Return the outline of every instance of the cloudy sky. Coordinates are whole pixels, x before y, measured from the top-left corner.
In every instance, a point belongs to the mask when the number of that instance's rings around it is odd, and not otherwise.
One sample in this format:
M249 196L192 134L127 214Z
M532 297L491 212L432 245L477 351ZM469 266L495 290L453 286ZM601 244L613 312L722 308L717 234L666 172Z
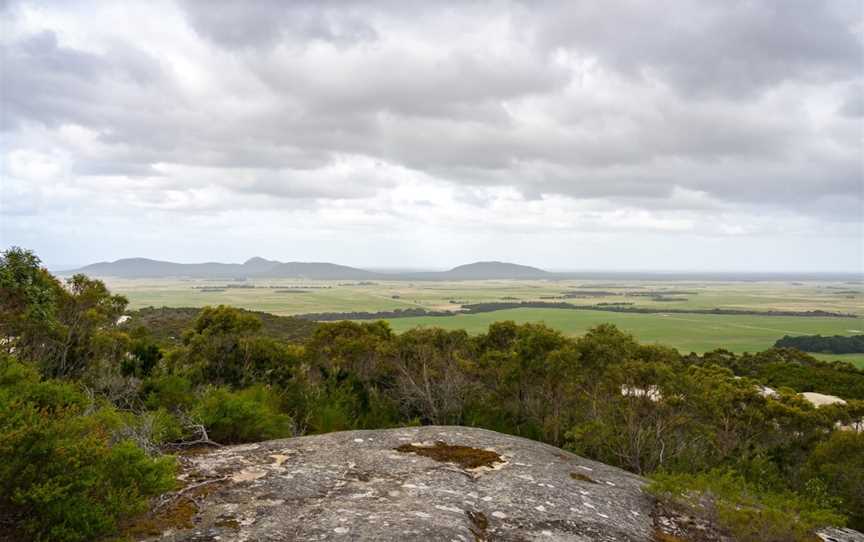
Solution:
M322 260L370 267L443 267L480 259L501 259L556 269L864 270L864 17L861 0L659 0L438 2L401 0L358 2L316 1L0 1L2 92L0 245L32 247L51 266L137 256L186 261L240 261L255 255L284 260Z

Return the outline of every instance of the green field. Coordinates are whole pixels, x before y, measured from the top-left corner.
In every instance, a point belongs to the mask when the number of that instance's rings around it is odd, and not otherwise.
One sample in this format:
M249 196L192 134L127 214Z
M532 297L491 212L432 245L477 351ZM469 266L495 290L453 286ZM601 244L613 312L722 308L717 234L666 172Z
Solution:
M735 352L765 350L783 335L834 334L846 335L864 332L864 288L859 284L820 282L762 282L630 281L626 283L606 281L524 281L502 280L447 282L376 281L368 285L354 281L307 281L292 279L227 282L223 280L165 279L108 279L111 290L129 297L131 309L149 306L197 307L224 304L281 315L327 312L378 311L417 307L433 310L459 310L462 304L507 301L564 301L575 304L626 302L638 307L678 309L704 309L719 308L753 310L819 310L855 314L863 318L830 318L680 314L638 314L550 309L517 309L470 315L391 319L390 323L398 332L419 325L466 329L471 333L483 332L491 322L510 319L520 322L541 321L568 334L577 335L600 323L612 322L643 341L667 344L685 352L725 348ZM614 295L566 299L552 299L570 291L608 291ZM844 359L864 366L864 354L847 356L819 355L821 359ZM679 301L659 301L635 294L654 291ZM201 291L202 286L211 288L249 284L256 288L227 288L219 292ZM277 293L281 289L293 289L296 293Z
M425 317L392 319L388 321L393 329L400 332L418 326L434 326L450 329L464 329L470 333L484 332L491 323L502 320L512 320L518 322L543 322L570 335L581 335L590 328L601 323L612 323L637 337L640 341L674 346L683 352L703 352L723 347L734 352L753 352L770 348L776 340L784 335L847 335L859 330L863 321L859 319L708 315L688 314L632 314L554 309L532 309L527 308L448 317ZM825 359L844 359L857 362L864 368L864 354L841 356L819 356Z

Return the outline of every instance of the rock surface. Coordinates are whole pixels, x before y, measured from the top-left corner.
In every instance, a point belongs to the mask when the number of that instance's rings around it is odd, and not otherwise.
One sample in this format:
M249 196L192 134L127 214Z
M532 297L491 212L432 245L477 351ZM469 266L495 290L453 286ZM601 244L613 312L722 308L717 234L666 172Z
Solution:
M614 467L591 461L542 443L475 428L430 426L368 431L350 431L220 448L204 454L183 457L186 488L155 513L169 515L180 499L195 500L189 516L148 540L185 541L401 540L490 541L494 540L595 541L655 541L655 502L641 490L645 479ZM440 450L425 452L440 443L489 451L460 464L441 461ZM836 530L840 542L864 540Z

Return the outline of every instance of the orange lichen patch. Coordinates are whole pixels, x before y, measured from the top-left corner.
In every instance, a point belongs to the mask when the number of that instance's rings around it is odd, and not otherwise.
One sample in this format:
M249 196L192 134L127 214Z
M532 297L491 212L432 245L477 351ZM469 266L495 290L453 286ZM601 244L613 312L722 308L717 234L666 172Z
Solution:
M430 458L436 461L456 464L466 469L473 469L481 467L491 467L496 463L504 463L500 455L495 452L466 446L452 445L439 441L432 446L424 446L412 444L404 444L394 449L402 453L412 453Z
M597 484L598 482L586 475L582 473L576 472L571 472L569 476L575 480L585 482Z

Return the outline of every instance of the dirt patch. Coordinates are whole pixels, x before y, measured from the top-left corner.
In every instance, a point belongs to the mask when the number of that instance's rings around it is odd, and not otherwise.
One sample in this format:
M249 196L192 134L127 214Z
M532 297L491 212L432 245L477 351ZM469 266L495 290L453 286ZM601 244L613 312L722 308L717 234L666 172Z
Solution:
M404 444L394 449L401 453L412 453L433 459L440 462L454 463L466 469L473 469L481 467L491 467L498 463L504 462L500 455L495 452L466 446L454 445L439 441L431 446L426 446L411 444Z

